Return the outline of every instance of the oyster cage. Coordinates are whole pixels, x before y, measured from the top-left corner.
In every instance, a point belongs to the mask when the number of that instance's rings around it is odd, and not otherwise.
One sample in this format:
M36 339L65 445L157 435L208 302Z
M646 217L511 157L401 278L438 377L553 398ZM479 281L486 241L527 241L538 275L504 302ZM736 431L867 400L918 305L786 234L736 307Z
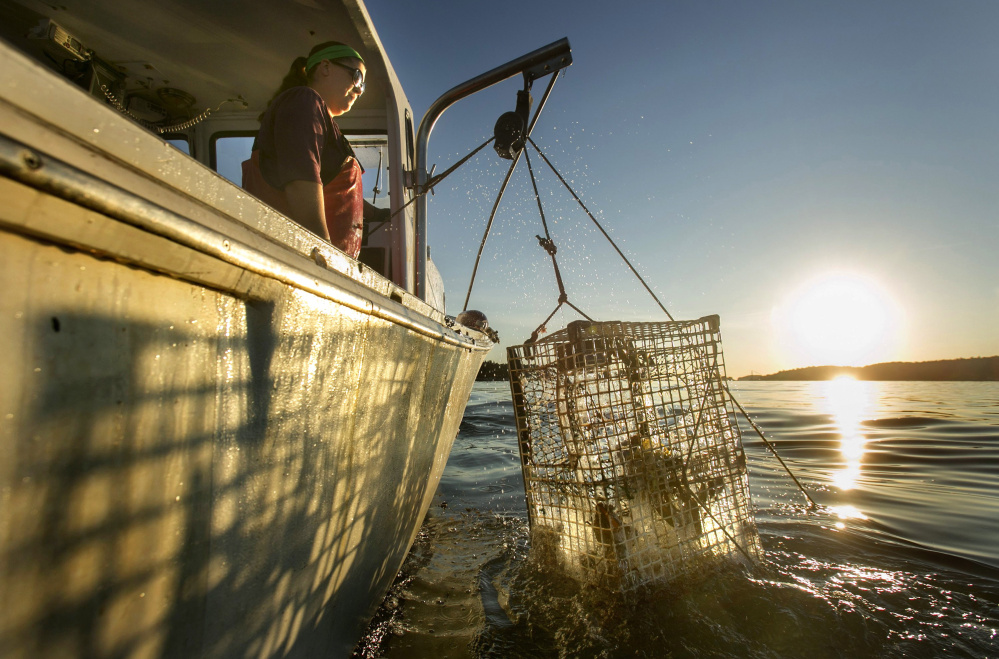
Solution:
M753 560L763 554L750 505L746 460L732 406L726 395L718 315L695 320L672 322L575 322L537 342L508 348L507 352L529 516L534 543L552 550L562 568L578 578L596 581L624 593L677 578L733 558Z

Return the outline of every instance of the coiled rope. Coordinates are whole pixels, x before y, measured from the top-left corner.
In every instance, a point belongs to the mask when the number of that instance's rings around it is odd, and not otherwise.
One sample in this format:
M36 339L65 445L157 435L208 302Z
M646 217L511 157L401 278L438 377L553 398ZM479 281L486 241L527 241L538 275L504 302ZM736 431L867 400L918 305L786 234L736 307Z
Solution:
M160 134L183 131L196 125L207 119L213 112L217 112L225 105L229 103L240 103L244 109L249 105L241 96L224 100L215 109L207 108L195 117L180 123L164 126L143 119L127 108L105 84L101 84L100 88L109 103L119 112L148 129Z

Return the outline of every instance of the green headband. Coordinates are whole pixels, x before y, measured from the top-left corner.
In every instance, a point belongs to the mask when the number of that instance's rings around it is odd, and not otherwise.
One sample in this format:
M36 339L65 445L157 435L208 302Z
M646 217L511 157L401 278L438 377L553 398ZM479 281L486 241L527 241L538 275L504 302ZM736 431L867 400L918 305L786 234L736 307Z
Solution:
M324 60L334 60L346 58L354 58L363 62L363 58L353 49L345 45L334 45L317 52L309 56L307 62L306 71L310 70L319 63Z

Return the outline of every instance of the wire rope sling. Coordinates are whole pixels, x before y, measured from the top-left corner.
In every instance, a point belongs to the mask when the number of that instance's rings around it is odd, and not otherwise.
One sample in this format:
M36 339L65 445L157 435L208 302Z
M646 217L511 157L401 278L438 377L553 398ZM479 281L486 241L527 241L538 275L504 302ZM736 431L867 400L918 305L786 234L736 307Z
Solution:
M750 500L747 466L735 410L741 411L814 508L813 501L727 387L718 315L692 320L676 320L530 136L559 73L554 74L531 122L527 122L531 102L529 77L518 97L517 110L499 117L491 140L498 155L512 161L488 220L476 259L463 309L467 309L482 253L500 202L521 155L526 161L545 234L535 238L550 258L559 292L556 307L523 344L506 348L532 542L552 549L561 568L568 574L628 594L734 560L754 564L763 555ZM660 322L596 321L571 302L562 278L527 145L535 151L575 199L669 320ZM566 305L583 317L540 339L548 322ZM437 182L483 148L484 144L431 183Z
M557 250L548 229L529 156L525 153L545 233L538 241L550 256L559 288L558 305L524 344L506 349L529 516L534 540L558 549L554 552L564 572L628 593L664 583L734 558L754 563L763 554L751 507L746 460L733 408L728 398L718 315L687 321L673 318L615 244L615 249L669 318L661 322L594 321L570 302L558 267ZM540 331L564 304L585 317L541 339ZM529 143L565 184L564 179L531 139Z

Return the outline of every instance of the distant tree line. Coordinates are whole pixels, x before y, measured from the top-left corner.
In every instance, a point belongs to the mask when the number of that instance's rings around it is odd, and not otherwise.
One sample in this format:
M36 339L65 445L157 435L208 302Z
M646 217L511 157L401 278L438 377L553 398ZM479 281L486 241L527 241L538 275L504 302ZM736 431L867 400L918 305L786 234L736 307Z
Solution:
M849 376L858 380L875 381L999 381L999 356L920 362L898 362L882 363L861 367L825 366L816 366L783 371L768 375L752 375L738 378L743 381L798 381L827 380L842 376Z
M509 377L509 369L507 364L489 361L485 361L481 366L476 379L478 381L506 381Z

